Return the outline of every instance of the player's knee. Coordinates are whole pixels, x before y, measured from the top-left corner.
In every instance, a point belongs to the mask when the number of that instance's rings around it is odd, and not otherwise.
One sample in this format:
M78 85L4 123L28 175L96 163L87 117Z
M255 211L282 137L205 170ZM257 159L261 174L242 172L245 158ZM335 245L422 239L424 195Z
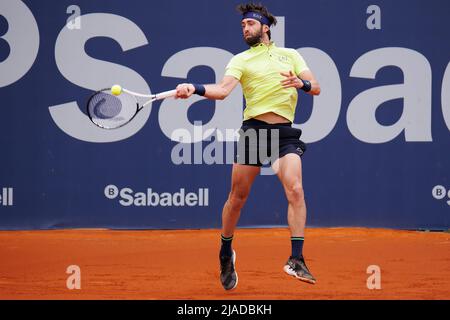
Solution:
M301 183L293 183L293 184L286 187L286 191L288 202L292 204L297 206L300 205L304 205L305 200L304 195L304 191L303 187Z
M246 201L248 196L248 192L235 190L232 190L229 195L228 200L228 204L235 210L240 210L244 205Z

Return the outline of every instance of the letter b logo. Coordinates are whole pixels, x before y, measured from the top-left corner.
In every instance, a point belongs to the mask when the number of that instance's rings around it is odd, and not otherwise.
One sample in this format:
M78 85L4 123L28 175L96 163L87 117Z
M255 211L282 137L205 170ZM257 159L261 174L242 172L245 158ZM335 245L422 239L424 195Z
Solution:
M433 197L438 200L439 200L443 199L446 195L446 190L444 186L440 185L437 185L433 188L432 193Z

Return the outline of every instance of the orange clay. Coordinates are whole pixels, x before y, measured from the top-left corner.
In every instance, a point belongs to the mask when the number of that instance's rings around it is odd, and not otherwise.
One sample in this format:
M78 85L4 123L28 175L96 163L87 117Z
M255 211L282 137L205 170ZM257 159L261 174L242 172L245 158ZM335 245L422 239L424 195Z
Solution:
M222 289L219 279L218 253L220 241L220 230L153 231L71 230L45 231L0 231L0 299L255 299L259 300L280 299L450 299L450 233L421 232L357 228L307 228L304 250L307 265L318 281L314 286L290 277L283 272L283 266L290 253L290 236L287 229L240 229L236 232L233 246L237 253L236 265L240 283L235 290L227 292ZM81 290L69 290L66 285L67 277L66 270L69 265L78 265L81 269ZM369 276L366 272L369 265L378 265L381 270L381 290L368 290L366 284Z

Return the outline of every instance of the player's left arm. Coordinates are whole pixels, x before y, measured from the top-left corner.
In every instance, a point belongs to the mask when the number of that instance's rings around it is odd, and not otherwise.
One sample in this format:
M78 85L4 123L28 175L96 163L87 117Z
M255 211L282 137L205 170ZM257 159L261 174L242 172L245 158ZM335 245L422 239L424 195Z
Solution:
M308 69L307 69L303 71L297 76L292 71L286 72L281 72L279 73L285 77L285 79L281 81L281 85L285 88L289 88L293 87L299 89L301 89L307 93L311 95L320 95L321 89L319 83L316 79L313 73Z
M313 95L319 95L321 91L320 85L319 83L312 72L309 69L302 72L298 75L298 79L308 81L311 85L311 90L307 92L308 94ZM305 84L304 81L300 81L302 82L300 85L299 89L302 89Z

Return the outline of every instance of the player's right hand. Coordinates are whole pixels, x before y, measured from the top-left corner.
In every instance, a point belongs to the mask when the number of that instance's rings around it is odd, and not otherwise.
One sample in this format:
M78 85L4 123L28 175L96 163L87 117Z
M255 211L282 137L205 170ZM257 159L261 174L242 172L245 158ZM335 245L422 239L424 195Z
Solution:
M183 84L179 84L176 88L176 95L175 97L176 99L180 98L185 99L189 98L194 92L195 90L194 86L192 84L184 83Z

